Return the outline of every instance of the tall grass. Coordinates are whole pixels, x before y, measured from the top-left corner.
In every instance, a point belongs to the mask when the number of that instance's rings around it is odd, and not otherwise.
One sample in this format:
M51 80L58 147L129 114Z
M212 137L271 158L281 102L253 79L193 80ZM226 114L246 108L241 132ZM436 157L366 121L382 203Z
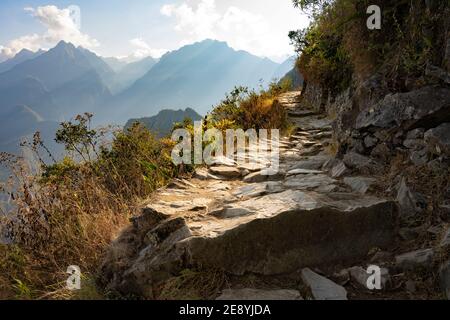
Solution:
M65 289L65 281L69 275L65 273L69 265L76 265L80 267L84 276L83 288L76 297L80 298L80 292L84 292L90 297L100 297L102 293L98 293L93 285L99 263L106 248L136 211L140 200L156 189L162 186L179 173L178 168L171 163L170 154L172 146L169 141L156 139L149 131L137 124L125 132L116 131L111 146L103 146L98 143L102 135L95 130L90 129L90 115L78 116L75 122L63 123L61 128L57 133L57 141L65 145L68 156L61 161L49 165L42 163L42 171L39 175L32 174L24 159L8 157L8 164L14 174L8 188L14 204L14 210L1 220L1 226L12 244L0 246L0 298L49 299L70 298L73 294ZM41 144L35 135L35 141L29 145L38 154Z
M226 95L225 99L215 107L207 118L210 126L220 129L236 128L245 129L275 129L286 130L289 125L287 119L287 114L285 110L278 101L278 96L283 93L289 91L292 87L292 83L288 78L280 83L274 82L270 84L268 89L261 89L257 91L242 87L236 87L233 91Z

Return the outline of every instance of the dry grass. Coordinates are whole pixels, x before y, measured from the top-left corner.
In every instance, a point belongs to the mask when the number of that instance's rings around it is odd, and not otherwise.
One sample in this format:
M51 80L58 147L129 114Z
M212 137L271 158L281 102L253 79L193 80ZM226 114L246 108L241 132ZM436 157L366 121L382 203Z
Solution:
M109 244L129 222L129 218L136 213L136 205L154 190L170 181L178 172L178 168L173 165L169 158L170 147L152 137L149 132L140 127L133 127L129 132L117 132L110 148L95 151L97 159L79 163L67 158L63 161L50 166L43 166L43 174L33 175L21 158L10 162L15 177L9 182L9 189L14 201L14 209L0 222L13 244L0 246L0 298L11 299L96 299L104 296L96 287L97 269ZM67 277L66 270L71 265L79 266L83 275L82 291L69 291L65 289ZM89 156L85 153L83 159Z
M203 300L214 299L220 292L220 291L228 281L226 274L219 270L203 270L199 271L193 270L184 270L180 275L180 276L172 278L166 282L164 284L159 293L157 298L160 300Z

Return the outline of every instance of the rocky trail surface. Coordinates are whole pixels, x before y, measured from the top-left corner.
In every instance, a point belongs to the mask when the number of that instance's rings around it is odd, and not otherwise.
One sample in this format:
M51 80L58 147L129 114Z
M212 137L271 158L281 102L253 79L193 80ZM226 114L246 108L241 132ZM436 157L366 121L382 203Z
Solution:
M208 293L198 294L198 298L211 299L263 300L268 299L294 300L305 299L328 300L332 299L401 298L421 297L420 283L409 277L408 270L422 269L430 265L436 250L430 249L407 252L397 244L398 230L398 209L395 201L378 197L373 194L372 187L376 182L377 164L357 154L347 154L342 162L332 155L332 122L325 115L303 108L299 102L300 92L290 92L279 97L279 101L287 110L295 129L292 135L280 139L280 168L275 174L268 169L270 159L257 154L258 163L237 164L235 159L217 158L213 166L197 169L193 178L175 180L172 184L158 191L144 205L142 212L111 246L102 268L102 283L106 288L123 294L155 299L181 297L167 295L167 284L182 292L189 281L185 281L189 270L193 274L220 275L222 281L202 283L197 277L192 279L199 287L214 286ZM374 264L380 267L382 290L368 290L367 285L367 267ZM353 167L364 168L365 175L353 174Z

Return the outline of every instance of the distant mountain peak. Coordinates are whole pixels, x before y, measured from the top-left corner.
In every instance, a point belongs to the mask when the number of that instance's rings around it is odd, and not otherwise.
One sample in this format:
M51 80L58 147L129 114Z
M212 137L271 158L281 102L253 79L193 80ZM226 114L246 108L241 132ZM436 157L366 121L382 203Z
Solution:
M15 56L16 57L20 57L32 55L34 54L34 52L25 48L24 48L18 52Z

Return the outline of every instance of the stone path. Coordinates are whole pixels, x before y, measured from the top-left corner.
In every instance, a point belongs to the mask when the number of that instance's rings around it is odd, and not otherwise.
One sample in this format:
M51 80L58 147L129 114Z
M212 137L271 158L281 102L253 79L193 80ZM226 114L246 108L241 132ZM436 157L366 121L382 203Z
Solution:
M302 271L303 284L313 293L309 298L324 299L347 299L345 289L308 269L338 264L349 266L363 258L372 248L384 248L391 244L395 235L395 206L393 202L368 195L373 179L366 177L342 177L348 170L345 164L334 159L329 150L332 142L331 121L324 116L301 108L299 102L299 92L291 92L280 96L279 101L288 111L289 117L296 129L291 136L282 138L280 142L280 170L275 174L267 175L266 163L237 165L234 159L218 159L214 165L208 168L199 168L192 179L174 181L170 186L157 192L145 205L142 216L134 219L133 224L113 245L104 266L109 288L129 294L134 293L150 298L155 297L155 287L186 268L195 267L220 269L228 274L239 277L250 273L263 276L275 276ZM247 291L224 291L222 297L248 296L255 292L254 298L272 296L281 291L280 298L286 297L285 287L263 294L256 288L244 288ZM292 292L286 296L298 299Z

